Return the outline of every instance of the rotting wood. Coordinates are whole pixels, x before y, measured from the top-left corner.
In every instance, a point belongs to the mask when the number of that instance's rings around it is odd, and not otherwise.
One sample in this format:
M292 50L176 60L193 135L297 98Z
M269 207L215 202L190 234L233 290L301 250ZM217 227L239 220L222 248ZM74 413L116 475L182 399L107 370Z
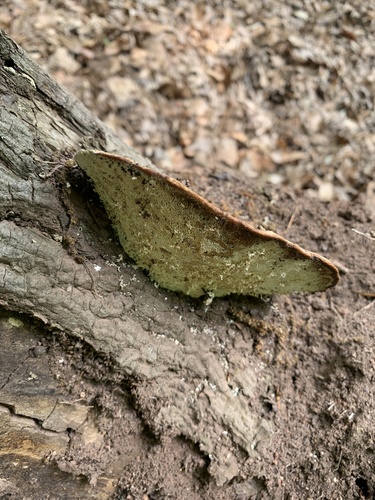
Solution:
M224 313L226 307L220 306L214 323L202 314L203 306L156 288L145 276L128 262L118 263L120 249L101 241L97 244L95 232L82 221L75 225L69 224L69 217L59 199L57 190L48 172L68 159L83 145L117 152L151 167L150 163L120 142L111 131L61 88L47 75L11 40L2 31L0 39L0 174L2 181L0 189L1 220L0 225L0 294L2 307L42 320L49 329L55 329L84 339L96 349L109 355L128 378L138 382L133 388L141 413L151 416L149 422L155 433L163 434L165 428L171 435L182 435L196 443L211 460L210 470L219 484L234 478L239 472L238 458L244 452L254 459L272 436L271 426L256 411L248 409L250 400L254 409L260 404L260 396L270 382L270 375L266 366L255 374L250 356L244 360L240 354L227 359L222 341L229 342L235 333ZM96 258L85 266L76 262L62 246L61 239L74 232ZM153 387L153 399L143 398L144 384ZM91 273L87 273L87 265L91 266ZM94 289L91 274L95 276Z

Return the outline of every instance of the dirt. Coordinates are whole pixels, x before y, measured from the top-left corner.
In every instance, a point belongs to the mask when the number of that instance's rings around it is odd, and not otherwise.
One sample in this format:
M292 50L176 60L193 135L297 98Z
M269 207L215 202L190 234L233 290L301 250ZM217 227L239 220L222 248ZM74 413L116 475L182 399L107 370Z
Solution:
M321 294L255 299L240 297L214 300L206 314L204 302L178 297L188 308L191 303L210 329L229 322L236 332L225 346L227 359L255 355L278 382L268 386L267 397L252 402L252 407L274 427L273 439L261 447L260 460L252 460L241 448L232 449L241 466L238 475L228 483L218 487L209 473L210 460L194 443L165 429L154 429L153 415L142 412L141 398L153 398L153 389L123 375L112 362L75 338L46 334L43 342L47 347L52 370L65 393L84 399L91 407L92 447L82 447L78 433L73 439L68 455L51 457L61 470L90 480L94 488L100 481L113 480L116 484L115 499L270 499L274 500L375 498L375 460L374 335L375 309L374 159L370 66L374 16L367 2L340 3L332 9L327 2L283 4L271 1L267 10L260 1L242 7L233 1L226 10L213 2L201 9L177 1L167 8L162 2L146 2L119 8L105 1L68 3L25 1L0 6L0 24L57 78L118 131L121 137L175 176L186 178L194 189L232 214L277 232L308 249L330 258L338 267L342 278L336 288ZM166 53L174 63L165 65ZM317 47L310 46L313 39L320 40ZM252 38L245 35L251 26Z
M86 477L94 486L109 477L118 480L115 499L215 499L227 499L374 498L374 402L372 388L374 374L373 337L375 276L370 271L374 266L375 246L370 232L372 220L359 201L349 205L345 202L320 203L306 199L287 189L280 192L273 187L256 189L247 187L241 178L224 171L216 172L206 177L197 172L190 178L192 187L220 206L230 206L232 212L246 220L251 217L255 224L267 224L294 241L333 260L341 271L340 284L325 293L256 299L232 296L227 299L215 299L207 311L203 300L178 299L194 306L197 315L212 329L229 321L237 332L226 345L227 360L251 355L267 366L274 382L259 401L254 399L251 408L273 425L274 433L270 443L262 445L260 459L252 460L240 447L232 450L241 465L237 478L218 487L209 472L210 459L202 453L197 445L165 428L161 431L153 426L153 415L143 412L142 398L153 398L153 386L125 377L108 358L101 358L81 341L59 335L48 341L52 370L69 395L78 398L82 396L92 408L90 420L100 435L99 443L83 451L79 435L74 438L67 456L53 458L61 470Z

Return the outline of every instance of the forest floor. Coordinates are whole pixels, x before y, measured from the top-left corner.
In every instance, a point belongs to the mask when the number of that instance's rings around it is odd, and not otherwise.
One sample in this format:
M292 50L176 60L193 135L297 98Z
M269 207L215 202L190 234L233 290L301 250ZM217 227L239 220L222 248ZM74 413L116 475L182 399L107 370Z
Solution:
M229 483L218 487L207 472L208 458L183 438L154 437L144 432L148 422L137 417L132 399L109 395L108 374L101 388L103 405L126 416L111 439L114 447L129 449L129 463L124 463L115 497L134 499L328 499L375 498L375 399L374 395L375 285L375 117L374 104L375 8L368 2L285 1L209 1L202 2L149 0L120 2L87 1L5 0L0 7L0 26L53 76L124 140L171 175L187 178L193 188L229 213L277 232L308 249L322 254L336 264L342 276L339 285L326 293L275 299L263 319L288 318L289 333L283 340L268 332L254 332L239 311L252 306L237 298L214 302L212 315L226 313L230 302L232 317L242 335L252 332L254 350L276 375L277 383L264 403L264 413L276 431L272 449L262 449L262 461L256 468L244 458L241 472ZM65 347L56 341L50 351L57 361ZM86 368L85 376L100 381L100 370ZM58 367L54 367L68 386L71 373ZM87 381L86 393L94 390ZM100 451L93 461L100 462Z

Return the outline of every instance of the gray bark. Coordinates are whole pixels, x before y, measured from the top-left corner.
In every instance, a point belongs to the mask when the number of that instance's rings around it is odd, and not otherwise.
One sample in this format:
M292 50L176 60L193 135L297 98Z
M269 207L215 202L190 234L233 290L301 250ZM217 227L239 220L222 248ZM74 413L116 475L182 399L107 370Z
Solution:
M196 443L211 460L210 472L220 484L238 475L238 451L255 458L273 434L268 423L258 415L257 405L270 380L270 371L254 357L251 347L244 342L228 356L226 342L235 343L236 328L226 315L226 301L215 302L206 313L204 304L158 289L145 275L125 259L120 261L121 248L97 236L89 215L72 223L50 173L54 168L67 169L72 168L67 161L83 146L124 154L142 165L151 165L147 160L125 145L101 122L46 74L6 34L0 33L0 297L2 308L41 320L50 329L81 338L112 359L134 387L141 413L150 416L154 432L182 435ZM57 446L55 442L58 436L58 448L65 448L69 439L66 428L74 428L71 415L62 417L52 425L51 415L61 399L58 393L47 398L43 412L36 397L20 393L10 365L3 362L2 381L8 381L0 386L0 407L8 422L13 419L16 433L19 419L28 417L39 423L32 431L54 437L40 450L40 457ZM60 243L71 234L92 258L80 263ZM74 407L79 423L85 421L87 410L82 402ZM4 349L2 357L9 360L13 348L1 336Z

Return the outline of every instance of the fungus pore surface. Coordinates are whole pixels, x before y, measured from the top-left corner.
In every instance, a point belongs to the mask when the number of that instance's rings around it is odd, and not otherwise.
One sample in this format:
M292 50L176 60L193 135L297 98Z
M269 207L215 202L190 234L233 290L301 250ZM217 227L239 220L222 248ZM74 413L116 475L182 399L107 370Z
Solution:
M162 287L196 297L207 294L222 296L233 293L258 296L262 294L284 294L301 291L310 292L322 291L336 284L339 278L337 269L330 261L315 253L309 252L270 231L257 230L250 225L227 214L176 180L146 167L140 166L130 159L112 154L98 151L82 150L75 155L75 160L92 180L116 231L123 249L141 268L148 271L150 277Z

